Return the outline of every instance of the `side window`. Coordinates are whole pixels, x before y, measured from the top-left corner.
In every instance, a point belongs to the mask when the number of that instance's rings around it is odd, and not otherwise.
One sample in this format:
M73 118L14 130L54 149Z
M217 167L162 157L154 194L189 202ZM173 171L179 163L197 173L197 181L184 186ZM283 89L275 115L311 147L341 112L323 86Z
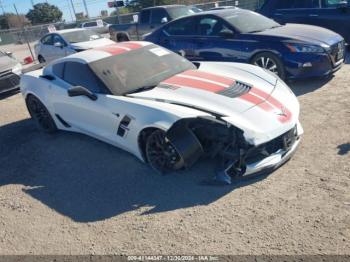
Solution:
M53 34L53 44L57 43L58 42L62 44L63 45L65 45L65 43L63 39L59 35L55 34L54 36Z
M320 1L318 0L294 0L291 8L320 8Z
M140 15L141 16L140 23L141 24L149 24L150 22L150 20L151 10L149 9L145 10L143 10Z
M191 18L184 18L186 19L181 19L169 24L169 25L165 27L164 32L169 35L193 35L193 34L195 31L195 19Z
M88 22L84 24L84 27L90 27L97 26L97 22Z
M64 65L65 64L63 61L62 63L58 63L54 65L53 66L52 68L54 75L62 79L63 79Z
M345 0L324 0L325 4L325 7L336 7L345 2L343 1Z
M63 79L68 83L75 86L82 86L90 90L91 92L96 93L106 93L106 88L102 82L96 76L92 71L87 64L85 64L77 62L66 62L64 68L64 72Z
M221 19L210 17L202 17L199 21L197 28L198 34L198 35L205 36L217 36L222 32L229 32L233 33L224 23Z
M45 45L53 45L52 37L51 33L50 35L48 35L44 37L41 39L41 43Z
M292 8L293 4L293 1L287 0L279 0L275 5L275 9L287 9Z
M166 10L165 10L161 8L157 8L159 9L153 9L152 11L151 20L151 24L161 24L163 18L167 18L169 20L168 14L167 14Z

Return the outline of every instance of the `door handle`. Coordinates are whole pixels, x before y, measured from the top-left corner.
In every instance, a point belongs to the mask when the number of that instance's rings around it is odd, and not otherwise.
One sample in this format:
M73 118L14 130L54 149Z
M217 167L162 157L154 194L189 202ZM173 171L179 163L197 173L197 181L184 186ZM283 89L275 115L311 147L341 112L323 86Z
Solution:
M150 29L154 29L154 25L150 25Z
M280 13L275 13L274 16L282 16L282 14Z
M314 14L309 14L310 17L318 17L320 15Z

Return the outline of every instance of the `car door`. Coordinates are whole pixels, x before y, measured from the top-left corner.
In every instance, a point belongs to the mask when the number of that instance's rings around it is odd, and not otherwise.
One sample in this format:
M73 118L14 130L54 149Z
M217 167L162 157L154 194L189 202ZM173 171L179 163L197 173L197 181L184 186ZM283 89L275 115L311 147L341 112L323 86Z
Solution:
M84 133L113 144L119 145L118 140L123 138L117 135L120 119L118 113L111 111L110 103L113 103L113 108L118 111L118 106L107 93L105 86L94 74L87 64L69 61L64 63L60 63L53 66L53 69L56 79L52 81L51 94L51 100L57 118L63 123L75 128ZM70 97L67 92L72 86L82 86L86 88L97 95L97 100L94 101L85 96L78 96Z
M52 56L52 60L67 56L69 54L68 50L68 46L67 44L60 35L54 33L52 37L53 41Z
M137 27L138 32L136 33L140 36L141 36L151 31L150 24L151 14L151 10L149 9L144 9L146 10L142 10L140 14L140 19L139 23Z
M194 37L195 51L194 49L195 60L202 61L244 61L244 60L241 54L241 46L239 38L239 34L234 31L233 27L229 25L226 21L216 16L206 15L202 16L199 16L196 22L196 32Z
M322 7L319 11L318 16L319 14L319 23L318 25L329 29L343 36L348 43L350 42L350 5L345 3L344 4L344 0L322 0Z
M304 24L319 25L319 14L321 7L321 0L281 0L276 3L274 14L272 14L272 18L276 21L282 24L289 23L297 23Z
M161 35L159 39L159 44L164 47L171 50L184 56L188 59L192 60L196 58L195 54L196 46L195 41L196 23L197 17L195 16L193 17L188 17L177 20L170 23L163 28Z
M47 62L51 61L53 59L54 51L53 40L53 36L52 34L48 34L41 39L40 44L40 50L38 50L38 56L41 55L45 60Z
M170 18L168 14L164 8L155 8L151 10L151 15L150 30L153 30L157 28L162 24L167 22L170 21Z

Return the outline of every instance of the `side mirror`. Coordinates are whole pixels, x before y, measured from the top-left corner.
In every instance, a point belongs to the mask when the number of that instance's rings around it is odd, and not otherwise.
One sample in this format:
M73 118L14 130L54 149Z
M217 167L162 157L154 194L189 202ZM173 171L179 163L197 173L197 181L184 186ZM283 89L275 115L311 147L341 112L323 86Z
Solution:
M232 31L224 30L226 31L221 31L218 35L223 38L227 39L232 38L234 38L234 33Z
M338 9L342 11L346 11L349 6L348 2L346 1L341 1L337 6Z
M163 17L161 20L162 25L163 23L167 23L168 21L167 17Z
M63 48L63 44L61 42L57 42L53 44L55 45L54 46L56 47Z
M13 53L11 52L5 52L6 55L10 57L13 57Z
M67 90L68 96L72 97L79 96L85 96L94 101L97 100L97 95L96 95L89 90L82 86L73 86Z

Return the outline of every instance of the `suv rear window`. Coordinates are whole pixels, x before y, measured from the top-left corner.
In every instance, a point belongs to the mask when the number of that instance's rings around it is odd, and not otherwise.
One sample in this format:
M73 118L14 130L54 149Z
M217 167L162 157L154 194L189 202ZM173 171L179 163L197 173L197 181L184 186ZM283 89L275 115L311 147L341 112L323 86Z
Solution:
M149 24L150 20L151 10L148 9L146 10L141 11L140 16L141 16L140 19L140 23L143 24Z

